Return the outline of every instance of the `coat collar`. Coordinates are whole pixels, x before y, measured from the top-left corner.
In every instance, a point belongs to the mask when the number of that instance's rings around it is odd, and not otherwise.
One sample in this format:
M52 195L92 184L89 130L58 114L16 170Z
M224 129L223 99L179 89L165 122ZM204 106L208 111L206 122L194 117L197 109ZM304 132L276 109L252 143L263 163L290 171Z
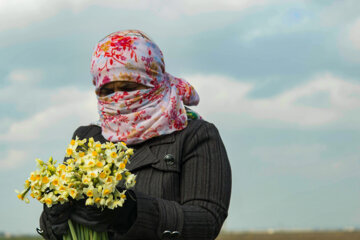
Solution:
M175 137L174 132L170 134L161 136L150 139L143 143L138 145L134 145L134 154L130 159L130 163L127 167L129 171L134 171L143 167L150 165L157 166L161 165L163 159L155 155L150 149L151 146L167 144L175 142Z

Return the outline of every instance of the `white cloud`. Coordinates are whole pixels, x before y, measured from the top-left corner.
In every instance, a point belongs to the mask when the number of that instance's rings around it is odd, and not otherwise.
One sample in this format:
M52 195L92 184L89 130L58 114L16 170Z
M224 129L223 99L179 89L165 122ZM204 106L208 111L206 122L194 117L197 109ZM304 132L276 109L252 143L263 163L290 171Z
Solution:
M26 85L33 84L38 82L42 79L43 75L43 73L41 70L37 69L17 69L13 71L7 76L7 78L10 82L11 83L16 85L19 84L19 86L26 84Z
M176 0L169 1L161 0L141 0L137 1L127 0L107 0L103 1L89 0L79 0L75 1L67 0L54 0L50 1L42 0L0 0L0 30L2 30L27 26L32 23L46 19L55 15L63 10L70 10L74 12L77 12L91 6L102 6L114 8L144 10L149 10L167 18L172 18L184 14L195 14L212 11L242 11L254 6L260 6L282 1L283 0L225 0L221 1L211 0L200 0L196 1L188 0L184 0L180 1Z
M20 165L26 161L27 160L26 156L27 156L25 151L19 150L9 149L6 156L1 158L0 161L0 168L2 171L14 168Z
M204 12L221 11L242 11L251 7L267 5L272 4L278 2L283 2L283 0L225 0L221 1L213 0L199 0L195 1L191 0L143 0L137 1L135 5L134 2L130 0L124 0L120 1L116 0L101 1L101 3L92 1L88 1L87 5L91 2L92 4L100 5L121 8L148 9L161 14L162 15L169 17L174 14L176 15L187 14L196 14Z
M223 76L210 76L200 75L188 76L187 79L193 84L200 94L201 99L198 111L206 117L216 119L224 115L234 119L226 120L233 123L236 118L236 124L241 124L246 120L250 124L254 124L254 121L267 125L277 123L285 123L294 126L307 127L322 126L330 124L342 124L349 127L348 123L353 123L352 127L357 126L356 121L360 119L360 84L345 80L327 73L312 77L307 83L305 83L272 97L259 99L250 98L248 94L255 88L254 84L241 82L234 79ZM326 93L321 101L326 101L329 106L318 106L316 97L321 93Z
M331 27L340 26L340 28L343 28L345 24L346 24L353 21L354 17L357 17L360 9L360 6L358 0L344 0L340 1L331 1L333 2L325 5L320 4L321 8L320 11L317 11L319 16L320 24L325 27Z
M42 77L42 70L24 69L16 69L9 73L7 79L11 83L0 90L0 101L19 111L19 115L24 116L27 112L28 116L24 118L12 117L1 118L2 125L8 125L1 128L0 141L8 143L11 142L32 141L40 138L49 139L56 137L57 132L61 134L69 125L87 124L97 119L97 110L95 93L90 87L86 90L81 90L75 87L46 88L42 88L37 85L37 81Z
M322 25L320 26L327 28L333 32L336 31L337 35L337 47L341 50L339 54L342 54L345 59L356 62L360 61L359 53L360 49L360 20L359 16L360 6L359 2L356 0L346 0L342 1L335 1L321 12L319 17Z
M61 88L53 92L53 94L49 100L51 105L41 111L36 113L25 119L13 122L9 127L6 133L0 135L0 141L6 142L10 142L33 141L41 138L46 139L51 139L56 138L56 134L64 131L70 125L89 124L97 119L97 110L95 94L91 91L82 91L72 87L68 88ZM45 94L48 90L43 90Z
M68 9L74 12L80 11L86 7L91 5L96 0L78 0L74 1L68 0L54 0L50 1L42 0L0 0L0 30L2 30L20 27L24 27L34 22L40 21L53 16L65 9Z
M42 79L44 74L41 69L14 69L4 78L8 81L6 85L0 89L0 101L5 105L12 108L12 112L17 111L22 114L26 113L31 114L41 111L46 108L50 105L54 103L52 100L57 94L58 89L52 88L46 89L42 88L39 84Z
M302 1L293 2L284 9L280 11L276 11L270 12L270 16L263 16L266 21L262 21L260 25L259 22L255 21L248 24L248 30L239 34L239 39L246 43L251 43L252 41L260 38L269 37L282 34L291 34L307 30L314 26L308 23L314 21L313 17L310 17L310 12L304 5Z
M254 99L249 97L249 93L256 88L254 84L243 82L224 76L202 75L193 75L186 78L193 84L199 93L201 99L199 107L195 108L207 119L212 120L221 118L232 125L250 124L281 125L297 127L314 127L332 124L338 124L348 127L354 127L360 118L360 85L337 77L330 74L322 74L312 78L306 83L269 98ZM36 96L43 96L42 108L23 119L12 121L6 130L0 136L0 141L5 142L32 141L40 139L50 139L54 138L70 126L76 126L80 124L87 124L97 119L96 97L92 90L83 90L73 87L64 87L56 89L40 89L35 87L26 89L29 93L36 92ZM326 95L321 95L327 103L325 106L318 106L316 97L320 92ZM19 81L7 90L11 96L21 85ZM353 125L349 126L349 119L353 121ZM15 103L21 105L21 101Z
M21 166L22 164L27 165L27 160L42 155L49 154L62 157L62 148L66 146L64 140L70 139L72 133L76 127L94 122L98 118L95 94L91 88L84 90L71 86L56 88L40 88L38 80L42 74L42 70L22 69L16 69L7 76L9 84L0 90L0 101L8 105L12 108L18 109L19 113L14 116L0 117L1 126L0 141L7 151L2 156L6 156L0 160L0 169L4 170Z
M350 43L351 43L353 48L360 51L360 18L358 18L357 20L350 25L348 32L348 39Z
M199 0L195 1L191 0L185 0L181 1L176 1L179 8L172 9L173 13L178 9L187 14L195 14L203 12L220 11L242 11L249 8L256 6L261 6L270 4L281 1L277 0L225 0L221 1L215 0Z
M54 15L58 11L44 0L34 0L30 1L22 0L12 0L14 1L0 0L0 30L9 29L9 28L26 26L30 23L36 21L41 20Z

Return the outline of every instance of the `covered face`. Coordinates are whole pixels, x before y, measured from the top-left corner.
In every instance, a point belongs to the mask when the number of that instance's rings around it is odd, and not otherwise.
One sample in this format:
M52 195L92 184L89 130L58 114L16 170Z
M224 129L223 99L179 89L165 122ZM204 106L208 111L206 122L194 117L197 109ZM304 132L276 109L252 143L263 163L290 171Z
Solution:
M96 91L99 94L102 87L109 86L109 83L121 81L126 82L132 82L146 86L140 89L136 89L127 91L115 91L107 95L102 94L98 96L98 106L103 136L110 141L123 141L129 144L135 144L145 141L150 138L170 133L184 129L187 125L187 117L184 105L197 105L199 101L199 97L195 90L189 83L182 79L174 77L165 71L165 65L162 53L156 44L142 32L135 30L128 30L112 33L100 41L95 48L91 61L91 72Z

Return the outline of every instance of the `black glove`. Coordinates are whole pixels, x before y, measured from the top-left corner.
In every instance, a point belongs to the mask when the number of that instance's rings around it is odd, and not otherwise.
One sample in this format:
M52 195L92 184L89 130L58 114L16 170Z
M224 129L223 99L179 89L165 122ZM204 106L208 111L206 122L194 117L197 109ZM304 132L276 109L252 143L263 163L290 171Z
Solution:
M72 202L67 202L63 204L56 204L49 208L44 203L44 208L40 220L40 224L41 230L37 231L46 239L62 239L62 235L66 234L68 230L68 219L70 218L70 214L73 209Z
M128 231L128 230L136 220L137 210L137 206L135 196L132 192L128 191L126 193L126 199L124 205L121 207L117 207L113 209L104 208L103 210L94 206L85 206L85 200L81 200L74 203L75 207L70 216L71 220L75 222L88 227L98 232L115 232L124 233Z

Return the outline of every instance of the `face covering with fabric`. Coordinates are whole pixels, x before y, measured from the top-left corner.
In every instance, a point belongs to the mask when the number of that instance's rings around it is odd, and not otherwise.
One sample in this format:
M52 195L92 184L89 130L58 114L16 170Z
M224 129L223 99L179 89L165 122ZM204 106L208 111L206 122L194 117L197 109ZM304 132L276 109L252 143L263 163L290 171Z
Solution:
M91 73L93 77L93 82L96 88L96 92L99 93L101 87L108 83L116 81L122 81L133 82L147 86L149 88L132 91L118 91L105 96L98 96L98 108L103 137L112 142L122 141L130 145L140 143L154 137L167 134L184 129L187 125L187 117L184 105L197 105L199 101L199 97L194 88L186 81L182 79L174 77L165 71L165 65L162 53L156 44L142 32L135 30L127 30L113 33L107 36L96 45L91 61Z

